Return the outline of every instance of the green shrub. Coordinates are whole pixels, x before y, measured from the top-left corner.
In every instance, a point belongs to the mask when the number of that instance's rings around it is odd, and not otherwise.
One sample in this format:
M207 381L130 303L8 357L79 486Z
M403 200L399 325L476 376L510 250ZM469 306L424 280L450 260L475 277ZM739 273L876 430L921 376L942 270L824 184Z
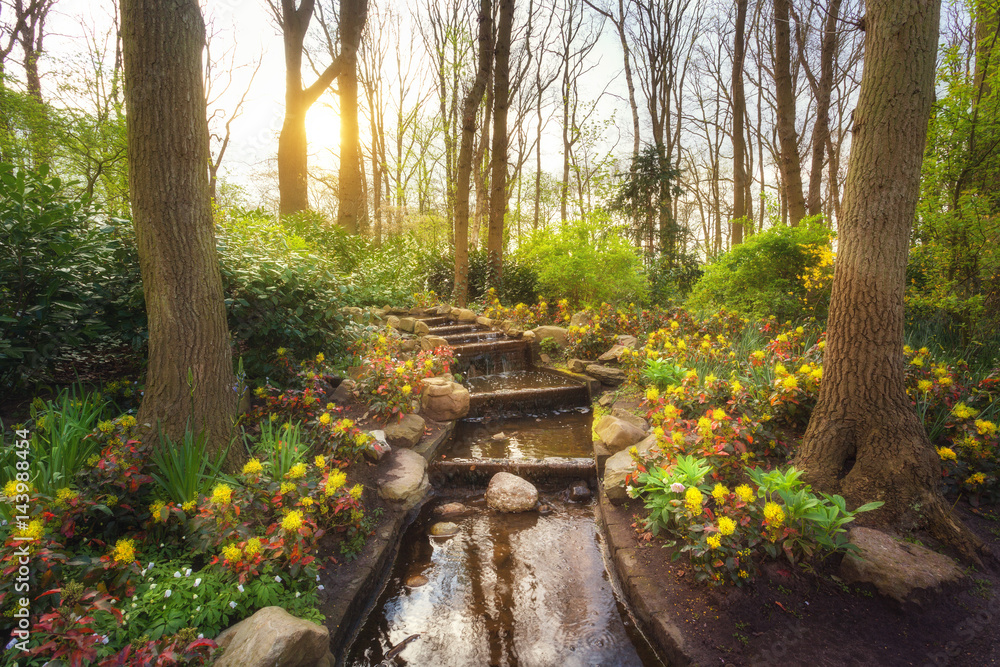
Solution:
M93 342L112 332L101 316L106 302L100 286L114 282L108 274L109 239L89 210L87 200L69 193L63 182L49 175L48 167L43 166L36 170L16 169L11 164L0 164L0 386L18 385L27 374L47 368L55 357L67 348Z
M503 257L502 277L501 284L496 291L497 298L504 304L535 303L538 298L538 276L534 268L515 258L508 255ZM454 291L454 271L455 261L453 252L447 254L429 255L425 258L426 286L447 300ZM490 287L489 281L490 271L488 255L484 249L473 249L469 256L469 302L483 302Z
M781 321L809 315L825 318L828 305L831 268L829 248L834 233L814 219L805 219L799 227L778 226L752 236L742 244L736 246L705 267L704 276L696 283L687 306L697 310L712 310L722 307L752 318L775 316Z
M301 356L310 356L322 351L336 350L339 345L339 331L344 319L339 309L347 303L345 296L349 288L336 274L333 262L312 251L304 239L288 232L282 225L258 212L237 212L220 216L217 226L219 254L230 332L235 340L236 353L243 358L247 372L252 377L272 376L280 371L273 364L275 350L280 347L292 349Z
M556 228L538 230L526 239L519 252L518 258L531 264L538 273L540 294L553 303L565 298L574 306L629 302L644 303L648 300L648 285L640 257L635 250L618 230L608 226L608 221L595 215L591 220L569 222Z

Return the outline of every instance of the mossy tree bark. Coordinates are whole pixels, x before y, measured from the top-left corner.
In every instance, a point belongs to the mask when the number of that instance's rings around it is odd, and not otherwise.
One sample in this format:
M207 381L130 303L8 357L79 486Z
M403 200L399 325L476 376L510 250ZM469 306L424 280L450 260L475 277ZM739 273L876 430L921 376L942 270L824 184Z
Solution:
M977 560L981 543L954 516L939 493L940 462L905 392L903 346L905 269L933 89L941 0L869 0L867 7L864 68L858 105L854 115L854 135L845 190L837 261L828 320L823 379L819 399L795 462L818 487L842 493L852 504L881 499L886 505L873 516L875 521L902 527L924 524L940 539L951 545L969 560Z
M149 357L145 392L137 418L147 438L156 438L157 427L174 440L182 437L186 428L206 434L212 452L228 447L238 405L209 193L208 171L209 147L201 57L206 31L197 0L122 0L122 30L125 82L130 193L149 328ZM238 448L230 448L230 466L237 464Z

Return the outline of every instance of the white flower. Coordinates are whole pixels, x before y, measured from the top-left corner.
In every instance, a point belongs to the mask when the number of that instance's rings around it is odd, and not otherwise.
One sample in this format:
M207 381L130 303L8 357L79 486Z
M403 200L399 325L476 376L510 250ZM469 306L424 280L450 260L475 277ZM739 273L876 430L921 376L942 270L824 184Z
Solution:
M196 578L195 582L194 583L194 587L198 587L200 584L202 580L201 578Z
M204 634L199 632L198 639L204 639Z
M231 601L230 600L229 605L231 608L236 608L237 604L235 601Z
M670 490L675 493L680 493L685 491L685 485L678 482L676 482L670 485Z
M150 585L150 589L152 589L156 588L157 583L153 583Z
M197 599L198 597L198 595L197 594L193 594L193 598L191 599Z
M317 582L320 581L320 575L317 574L316 576L316 580Z
M201 608L201 606L198 606L195 611L198 612L200 612Z
M275 576L275 581L279 583L283 582L282 581L281 577L279 576Z
M164 598L168 598L171 596L172 592L170 589L167 589L164 594Z
M300 592L296 591L295 596L297 598L301 597L300 596Z
M192 571L189 567L185 572L185 576L190 576L192 572Z
M626 487L626 492L629 497L634 499L638 497L638 493L634 486L630 485Z
M325 590L325 587L323 585L319 585L317 586L318 590Z
M243 593L244 591L244 587L242 584L238 584L237 588L240 593Z
M147 567L148 570L152 570L154 566L154 562L150 562Z
M174 578L179 578L182 576L180 572L181 571L175 571L175 572L173 575Z
M102 635L101 638L101 643L106 645L109 641L109 637L106 635Z

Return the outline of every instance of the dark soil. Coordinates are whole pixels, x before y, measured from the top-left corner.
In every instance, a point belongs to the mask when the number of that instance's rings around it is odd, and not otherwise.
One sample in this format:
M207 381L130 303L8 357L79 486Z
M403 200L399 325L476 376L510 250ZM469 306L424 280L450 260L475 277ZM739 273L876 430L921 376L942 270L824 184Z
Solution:
M687 652L704 665L808 665L813 666L922 665L982 666L1000 663L1000 642L995 631L995 621L1000 611L1000 578L994 568L969 569L967 580L937 592L927 592L917 601L903 605L881 595L870 585L848 585L837 578L840 556L830 557L811 573L783 562L766 564L755 583L741 589L731 586L711 589L694 581L693 572L682 557L672 564L670 550L662 549L656 541L642 542L635 530L635 543L647 569L663 587L663 595L674 603L673 619L685 637ZM1000 554L1000 512L959 505L958 511L970 528ZM611 510L635 521L646 513L639 501L628 504ZM927 538L923 544L935 547Z

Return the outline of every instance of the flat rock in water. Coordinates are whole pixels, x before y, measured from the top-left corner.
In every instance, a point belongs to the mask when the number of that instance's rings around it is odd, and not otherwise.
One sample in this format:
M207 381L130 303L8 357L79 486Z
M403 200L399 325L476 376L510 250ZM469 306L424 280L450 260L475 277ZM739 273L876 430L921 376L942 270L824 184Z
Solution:
M464 504L456 502L451 502L439 506L434 509L434 513L436 516L449 518L462 516L470 514L472 510Z
M508 435L507 437L502 431L491 436L491 439L495 441L500 441L508 439Z
M851 583L872 583L882 594L902 602L916 592L928 589L936 589L942 584L959 580L965 575L954 560L924 547L897 539L880 531L864 527L856 527L850 530L850 542L859 549L858 556L848 553L842 561L840 572L842 578Z
M485 496L488 507L499 512L513 513L527 511L534 509L538 501L538 492L534 485L524 479L510 473L500 472L491 477Z
M588 500L592 497L592 493L586 482L581 480L576 482L569 488L568 495L570 500L574 502L584 502Z
M456 535L458 531L457 524L450 522L439 522L432 525L429 531L429 534L436 537L444 537Z
M423 575L414 575L406 578L405 584L407 587L414 588L423 586L429 583L429 579Z
M273 606L261 609L248 618L222 632L215 641L226 650L214 664L218 667L333 667L334 661L329 649L329 630L324 626L293 616L281 607Z

